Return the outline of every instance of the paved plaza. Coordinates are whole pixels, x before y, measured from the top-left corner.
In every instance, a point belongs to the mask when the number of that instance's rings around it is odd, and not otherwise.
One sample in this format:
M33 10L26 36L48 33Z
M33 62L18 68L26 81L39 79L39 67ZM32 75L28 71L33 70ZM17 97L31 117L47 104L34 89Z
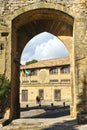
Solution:
M36 107L38 108L31 109L21 110L21 118L19 119L14 120L9 124L0 128L0 130L87 130L87 124L78 125L76 119L72 118L71 119L69 114L69 110L68 106L67 108L55 108L57 109L51 108L52 109L46 108L42 108Z

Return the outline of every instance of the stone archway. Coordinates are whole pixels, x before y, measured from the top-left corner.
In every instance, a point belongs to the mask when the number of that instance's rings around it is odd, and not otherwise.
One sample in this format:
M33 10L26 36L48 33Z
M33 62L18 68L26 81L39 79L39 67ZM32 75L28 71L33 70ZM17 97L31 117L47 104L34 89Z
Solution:
M20 74L20 57L23 49L27 42L36 35L42 32L46 31L58 37L59 36L73 37L73 28L74 18L69 15L61 11L53 9L43 8L41 9L36 9L28 11L25 12L19 15L12 20L12 48L11 46L12 51L11 60L12 58L11 67L11 80L12 84L11 97L11 118L15 119L20 117L20 109L19 98L19 94L20 78L19 80Z
M20 65L19 65L21 53L26 43L34 36L43 31L46 31L51 33L59 37L62 41L66 42L67 41L63 39L63 35L72 37L72 43L73 41L72 48L72 53L71 57L72 67L72 98L71 111L71 115L75 116L77 102L78 102L79 97L81 97L81 93L83 93L83 89L86 85L85 81L86 81L85 76L87 72L87 20L87 4L86 0L56 0L20 0L16 1L12 0L8 0L3 1L0 1L0 5L1 9L0 14L0 43L3 43L5 46L4 52L1 56L0 63L1 66L0 71L1 73L5 72L6 76L10 79L12 87L11 94L11 118L19 118L20 114L19 113L19 105L20 107L19 100L19 73ZM58 28L61 27L61 29Z

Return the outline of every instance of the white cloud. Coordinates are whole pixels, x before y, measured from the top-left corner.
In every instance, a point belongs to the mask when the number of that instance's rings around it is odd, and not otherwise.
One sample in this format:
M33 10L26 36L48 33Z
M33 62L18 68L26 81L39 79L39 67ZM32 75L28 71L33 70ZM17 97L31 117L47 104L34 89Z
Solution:
M69 55L69 54L66 48L62 42L56 37L50 34L51 36L48 35L48 33L44 33L46 34L40 35L39 36L34 38L34 39L30 41L24 49L21 59L21 64L25 64L26 61L31 61L33 59L41 60L60 57L65 57Z
M35 53L34 52L34 57L39 60L49 59L49 58L64 57L66 55L68 55L68 51L67 53L65 46L63 45L64 44L59 41L58 40L55 36L54 39L51 39L47 42L43 42L45 43L38 45L40 46L36 46Z

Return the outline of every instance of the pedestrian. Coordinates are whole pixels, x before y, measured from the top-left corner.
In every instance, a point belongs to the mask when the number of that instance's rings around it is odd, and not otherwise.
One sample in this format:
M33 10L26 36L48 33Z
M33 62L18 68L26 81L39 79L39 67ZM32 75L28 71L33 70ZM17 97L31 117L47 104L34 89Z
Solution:
M39 96L37 96L36 98L36 102L41 108L41 100Z
M63 106L65 107L65 102L63 102Z

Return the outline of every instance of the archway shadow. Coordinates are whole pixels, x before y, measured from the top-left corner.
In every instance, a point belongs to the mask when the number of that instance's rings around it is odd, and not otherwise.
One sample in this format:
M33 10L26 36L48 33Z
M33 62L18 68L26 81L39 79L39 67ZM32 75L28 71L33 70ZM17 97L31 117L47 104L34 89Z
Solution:
M49 127L44 128L41 130L78 130L78 126L76 122L76 119L73 119L69 121L68 119L68 121L58 122L54 124L49 126Z
M23 114L25 115L20 118L58 118L58 117L70 115L70 106L64 106L66 107L60 106L40 106L42 107L37 106L35 107L25 108L23 109L22 107L21 112L22 113L26 112L26 114ZM34 114L36 115L31 114L31 110L33 114L33 111L38 111L41 110L45 112ZM29 114L30 112L30 116Z

